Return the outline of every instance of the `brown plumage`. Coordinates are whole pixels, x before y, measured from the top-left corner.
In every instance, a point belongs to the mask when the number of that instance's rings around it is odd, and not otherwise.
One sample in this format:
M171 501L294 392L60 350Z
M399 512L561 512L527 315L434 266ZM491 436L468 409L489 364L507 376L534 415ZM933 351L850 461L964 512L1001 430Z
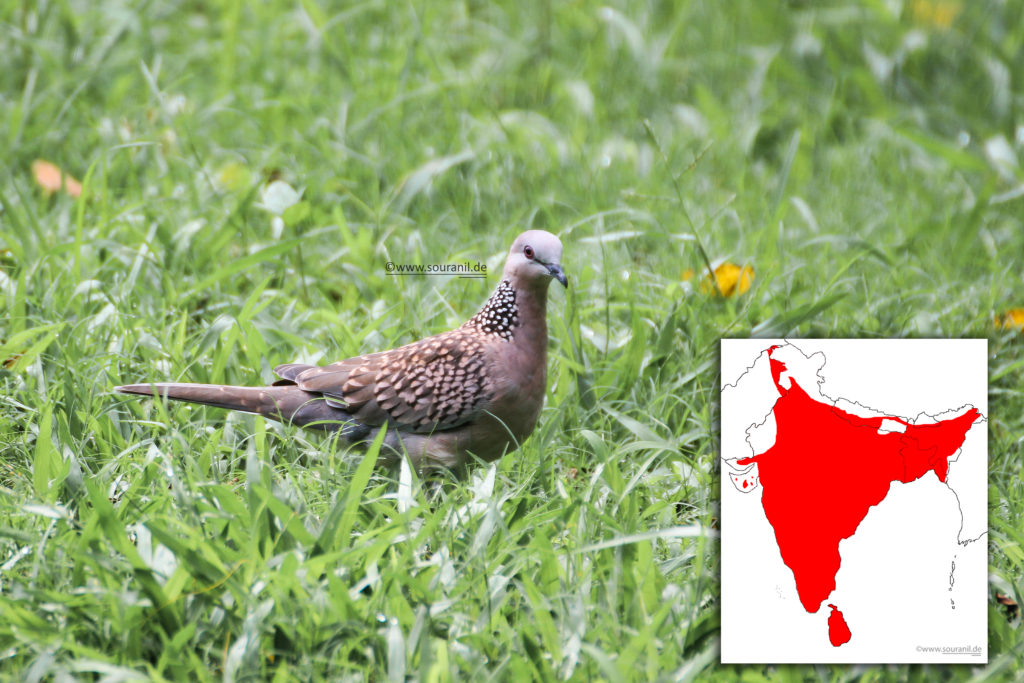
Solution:
M560 264L562 247L557 237L545 231L533 230L520 234L511 247L500 284L480 311L460 327L395 349L352 358L321 367L296 363L277 366L275 373L282 378L269 387L246 387L173 383L139 384L115 387L124 394L152 395L253 413L307 427L339 432L344 439L353 443L371 440L382 426L387 425L385 456L391 460L407 452L415 465L462 466L471 454L489 461L517 448L533 431L545 392L547 330L545 316L548 285L553 278L568 285Z

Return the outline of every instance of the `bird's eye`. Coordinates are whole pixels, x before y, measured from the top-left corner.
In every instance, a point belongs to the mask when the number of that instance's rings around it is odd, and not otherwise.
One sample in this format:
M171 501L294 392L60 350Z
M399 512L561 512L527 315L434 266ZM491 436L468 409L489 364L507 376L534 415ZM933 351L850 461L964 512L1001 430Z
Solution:
M527 259L532 260L535 256L533 248L527 244L524 248L523 253Z

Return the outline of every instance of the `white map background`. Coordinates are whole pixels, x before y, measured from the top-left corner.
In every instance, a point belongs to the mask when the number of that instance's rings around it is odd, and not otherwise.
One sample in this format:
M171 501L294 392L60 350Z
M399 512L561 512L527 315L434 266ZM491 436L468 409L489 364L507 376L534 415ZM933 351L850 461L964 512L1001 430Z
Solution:
M836 662L840 663L921 662L982 664L987 658L987 421L973 425L960 451L952 458L946 484L930 473L910 484L894 483L885 499L870 510L853 536L840 542L841 566L836 578L837 587L817 613L808 613L799 602L792 571L783 564L772 528L761 506L761 486L745 494L732 483L730 461L763 452L774 443L774 422L769 413L778 395L771 379L766 350L773 345L791 345L774 352L812 398L834 400L841 409L864 416L893 415L923 423L953 416L952 412L970 403L987 419L987 340L763 340L722 340L722 663ZM828 640L828 602L837 605L853 635L847 644L834 648ZM979 653L951 652L950 648L968 648Z

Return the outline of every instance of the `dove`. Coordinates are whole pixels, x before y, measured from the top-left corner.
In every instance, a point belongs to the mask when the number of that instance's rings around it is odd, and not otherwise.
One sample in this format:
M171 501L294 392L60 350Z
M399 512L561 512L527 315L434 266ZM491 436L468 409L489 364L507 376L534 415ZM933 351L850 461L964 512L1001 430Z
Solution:
M520 233L510 248L499 284L481 309L460 327L390 350L355 357L322 366L299 363L280 364L273 372L281 379L262 387L177 383L133 384L115 387L120 393L164 398L251 413L287 423L337 433L341 441L354 444L371 442L381 429L385 429L381 460L395 462L406 454L417 469L440 467L459 469L476 458L491 462L517 449L532 432L538 420L546 390L546 361L548 340L546 314L548 288L553 279L567 287L568 281L561 264L562 244L556 235L540 229Z

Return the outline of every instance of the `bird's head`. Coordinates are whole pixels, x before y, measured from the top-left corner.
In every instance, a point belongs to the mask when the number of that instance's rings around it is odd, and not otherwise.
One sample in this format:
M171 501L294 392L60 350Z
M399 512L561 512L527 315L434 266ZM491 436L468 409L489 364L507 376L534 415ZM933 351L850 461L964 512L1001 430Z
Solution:
M504 268L504 276L525 285L547 285L553 279L557 280L566 288L569 282L561 267L562 245L558 237L549 232L541 230L529 230L519 235L513 243Z

